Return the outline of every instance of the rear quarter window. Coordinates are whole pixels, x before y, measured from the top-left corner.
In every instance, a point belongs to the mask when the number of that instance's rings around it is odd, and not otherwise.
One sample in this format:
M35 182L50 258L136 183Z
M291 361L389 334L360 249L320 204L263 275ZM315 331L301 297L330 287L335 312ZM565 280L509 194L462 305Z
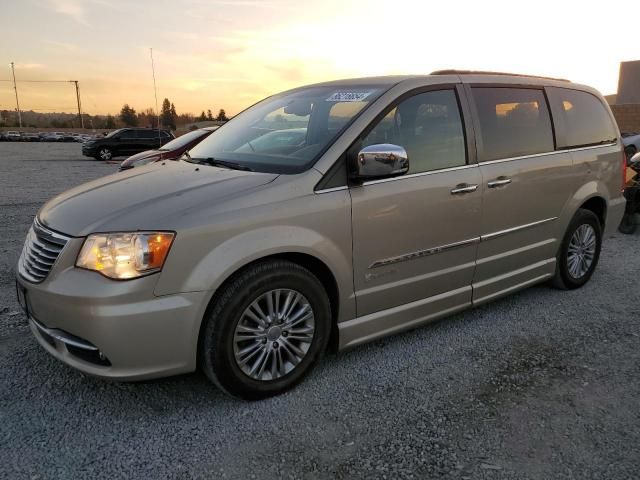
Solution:
M558 148L574 148L615 142L617 138L617 129L601 100L593 94L587 92L556 87L546 87L554 119L558 129Z
M478 155L480 161L488 161L506 158L549 152L554 150L554 140L551 120L543 90L528 88L494 87L474 87L472 91L479 122L479 136Z

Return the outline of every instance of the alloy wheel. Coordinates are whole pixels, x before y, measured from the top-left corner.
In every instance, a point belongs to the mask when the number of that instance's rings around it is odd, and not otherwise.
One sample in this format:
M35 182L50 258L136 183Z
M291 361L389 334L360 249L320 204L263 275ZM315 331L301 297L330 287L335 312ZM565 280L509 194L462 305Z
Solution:
M300 293L291 289L275 289L262 294L252 301L242 314L235 328L233 340L233 350L236 363L244 374L255 380L262 381L276 380L286 375L296 368L306 356L314 337L315 327L315 319L313 310L308 300Z
M580 279L588 272L595 258L597 239L595 230L590 224L582 224L576 230L571 238L568 248L567 261L569 274L575 279Z

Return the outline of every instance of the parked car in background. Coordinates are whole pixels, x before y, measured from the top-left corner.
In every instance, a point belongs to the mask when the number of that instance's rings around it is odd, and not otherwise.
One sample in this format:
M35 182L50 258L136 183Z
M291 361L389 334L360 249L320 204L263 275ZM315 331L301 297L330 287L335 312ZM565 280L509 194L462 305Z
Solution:
M625 148L625 152L627 159L630 159L635 153L640 152L640 133L633 132L621 133L623 143Z
M598 263L603 239L616 230L625 210L622 175L625 162L620 134L608 104L596 90L566 81L517 75L450 71L421 76L364 78L318 84L273 95L242 112L195 147L184 160L165 162L97 179L56 196L41 208L28 234L16 269L18 298L27 315L31 331L44 349L62 362L87 373L113 379L139 380L193 371L198 367L225 392L251 400L279 394L299 383L328 349L345 349L433 321L546 281L564 290L580 288L590 280ZM244 149L285 125L307 129L302 144L274 147L267 153Z
M40 138L38 134L36 133L23 133L22 135L22 139L23 141L34 142L39 142Z
M16 131L10 131L6 132L6 139L9 141L20 141L22 140L20 132Z
M44 141L51 142L60 142L64 140L64 134L61 132L48 132L44 138Z
M158 149L149 150L133 155L122 162L120 166L121 171L144 165L161 160L174 160L178 159L187 151L206 138L218 128L218 126L213 126L200 129L186 133L174 139Z
M83 155L106 161L118 156L131 155L145 151L158 148L169 142L175 138L170 131L147 128L123 128L111 132L104 137L84 142L82 146L82 151Z

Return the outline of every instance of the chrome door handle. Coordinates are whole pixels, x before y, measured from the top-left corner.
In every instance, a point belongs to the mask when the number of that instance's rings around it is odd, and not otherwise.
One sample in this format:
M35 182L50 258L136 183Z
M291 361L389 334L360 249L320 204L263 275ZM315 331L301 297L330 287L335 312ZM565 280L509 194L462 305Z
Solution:
M473 185L465 183L463 183L458 185L453 189L451 190L451 194L455 195L456 194L462 194L469 193L473 192L477 190L478 186L477 184Z
M490 188L494 188L505 185L509 184L513 181L509 178L501 177L497 179L489 182L488 182L487 186Z

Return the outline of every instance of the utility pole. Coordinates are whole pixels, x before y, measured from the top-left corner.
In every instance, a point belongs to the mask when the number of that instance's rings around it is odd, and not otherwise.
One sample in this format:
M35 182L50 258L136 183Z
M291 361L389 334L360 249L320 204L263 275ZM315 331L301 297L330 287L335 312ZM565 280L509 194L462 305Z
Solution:
M82 115L81 102L79 88L79 84L77 80L71 80L70 83L74 83L75 86L77 103L78 113L79 118L81 127L82 128L84 129L84 124Z
M11 62L10 64L12 72L14 89L15 93L17 110L19 122L19 127L22 128L21 115L21 113L19 105L18 94L15 77L14 62Z

